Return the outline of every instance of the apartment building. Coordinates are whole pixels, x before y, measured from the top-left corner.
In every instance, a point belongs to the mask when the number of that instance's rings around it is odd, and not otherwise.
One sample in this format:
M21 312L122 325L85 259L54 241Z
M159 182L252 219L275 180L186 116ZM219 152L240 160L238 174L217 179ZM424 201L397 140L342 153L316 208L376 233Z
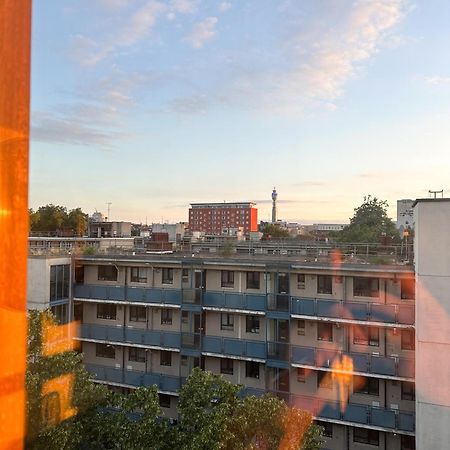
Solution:
M325 428L327 450L366 449L410 450L415 448L415 276L412 266L398 265L383 266L329 262L308 263L294 257L244 256L230 259L181 255L155 257L150 255L120 256L109 255L76 257L75 264L74 309L76 317L82 321L80 336L86 366L101 382L122 390L156 384L159 390L161 407L168 416L175 417L178 391L193 367L198 366L224 375L227 380L244 385L243 393L260 395L268 390L293 405L309 410Z
M258 230L257 217L257 209L255 203L249 202L224 203L192 203L189 212L189 229L194 232L198 231L210 234L222 234L222 230L226 228L242 228L245 233L254 232Z

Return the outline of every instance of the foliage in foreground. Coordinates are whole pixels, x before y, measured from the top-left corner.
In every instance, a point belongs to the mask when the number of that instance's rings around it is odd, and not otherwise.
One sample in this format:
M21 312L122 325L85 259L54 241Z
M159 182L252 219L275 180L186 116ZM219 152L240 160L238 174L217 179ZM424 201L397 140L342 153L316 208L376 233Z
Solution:
M111 392L103 386L92 382L82 363L82 355L72 351L65 352L51 357L44 357L42 353L42 323L44 319L53 320L50 312L34 312L29 315L28 365L26 379L28 397L27 406L28 422L26 448L36 450L69 449L110 450L114 449L195 450L277 450L318 450L322 443L322 428L312 424L311 414L296 408L288 408L284 401L267 394L261 397L249 396L242 399L239 395L242 388L225 380L222 376L203 371L198 368L194 369L180 392L178 411L180 419L175 425L161 416L156 386L137 389L127 396ZM45 400L42 395L42 388L47 381L68 373L74 374L75 380L71 401L72 405L77 408L78 414L58 424L49 424L42 412Z

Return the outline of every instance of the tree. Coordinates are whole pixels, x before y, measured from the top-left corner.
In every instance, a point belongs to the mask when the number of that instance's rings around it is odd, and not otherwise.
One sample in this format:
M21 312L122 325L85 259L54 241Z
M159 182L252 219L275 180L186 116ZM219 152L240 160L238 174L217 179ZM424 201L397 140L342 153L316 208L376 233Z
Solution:
M335 233L335 238L337 242L368 243L389 243L398 241L399 235L394 223L387 215L388 202L368 195L364 199L363 203L358 207L354 209L354 214L350 221L350 225L346 227L342 231Z
M262 229L263 235L263 239L267 239L286 238L290 237L289 232L287 229L283 228L279 225L275 224L266 224Z
M68 229L72 230L74 234L81 236L86 235L88 220L88 215L79 208L72 209L69 213L66 207L52 204L47 204L49 205L39 207L37 211L33 211L33 209L29 209L30 229L31 232L40 232L57 233L64 229Z
M88 220L88 214L82 212L81 208L77 208L70 211L67 218L67 226L73 230L77 236L85 236L87 232Z

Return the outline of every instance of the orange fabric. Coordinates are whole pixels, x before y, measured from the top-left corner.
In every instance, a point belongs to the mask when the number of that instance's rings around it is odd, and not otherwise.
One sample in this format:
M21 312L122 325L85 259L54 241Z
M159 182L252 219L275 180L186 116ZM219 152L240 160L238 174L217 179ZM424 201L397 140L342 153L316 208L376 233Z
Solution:
M29 121L31 0L1 0L0 5L0 60L2 66L0 72L0 343L0 449L23 449L25 414L25 400L24 383L26 344L26 285L27 263L28 211L28 165Z

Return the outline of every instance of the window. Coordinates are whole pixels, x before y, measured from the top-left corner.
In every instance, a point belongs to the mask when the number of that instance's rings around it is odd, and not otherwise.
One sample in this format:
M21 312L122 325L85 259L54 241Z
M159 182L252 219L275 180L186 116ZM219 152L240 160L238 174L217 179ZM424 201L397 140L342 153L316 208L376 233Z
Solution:
M164 308L162 309L161 310L161 324L164 325L172 325L172 310L168 308Z
M353 376L353 392L361 394L373 395L378 396L379 394L379 380L376 378L360 376Z
M333 326L331 323L323 322L318 322L317 325L317 340L324 341L332 342L333 340Z
M130 306L129 315L129 320L132 322L146 322L146 307L140 306Z
M415 335L414 330L402 330L401 333L401 349L404 350L414 350L415 348Z
M54 265L50 267L50 296L49 301L51 302L55 301L69 298L70 270L70 265Z
M97 318L101 319L116 320L116 305L112 304L102 303L104 304L97 304Z
M321 388L332 389L333 386L331 373L330 372L322 371L317 371L317 388Z
M246 273L247 283L247 289L259 289L260 287L260 272L248 272Z
M189 312L187 311L182 311L181 314L181 323L184 324L188 324L189 320Z
M61 324L64 324L68 322L67 305L68 304L59 304L61 305L56 305L51 307L52 314L54 315L57 322Z
M145 349L141 348L131 347L128 350L128 357L129 361L131 361L145 363L146 359L146 354Z
M306 279L306 278L305 274L297 274L297 285L298 289L305 289Z
M116 266L112 265L101 265L99 266L98 267L98 280L103 281L117 281L118 275L118 271Z
M379 297L379 280L375 278L361 277L353 277L353 295L358 297Z
M160 365L163 366L171 366L172 364L172 355L170 351L160 351Z
M319 425L322 426L324 430L323 432L323 436L327 438L332 438L333 436L333 424L328 422L323 422Z
M224 270L222 271L221 272L221 287L234 287L234 272L232 271L228 271Z
M320 294L332 294L332 276L330 275L318 275L317 278L317 293Z
M401 450L414 450L416 449L415 442L415 437L413 436L401 435Z
M163 268L162 271L162 283L165 284L173 284L173 268Z
M300 335L305 335L305 324L306 324L304 319L298 319L297 322L297 334Z
M353 430L353 442L363 443L366 444L378 446L379 444L379 432L375 430L354 427Z
M220 373L222 374L233 375L233 365L234 361L232 359L226 358L221 358L220 361Z
M410 400L414 401L415 399L415 384L412 382L401 381L401 396L402 400Z
M306 381L306 369L304 368L297 368L297 381L303 383Z
M353 326L353 343L355 344L362 345L379 346L379 328L374 327L358 326Z
M246 369L245 376L248 378L252 378L259 379L260 377L260 365L258 362L250 361L246 361Z
M188 283L189 279L189 270L187 269L182 269L182 282L184 283Z
M234 328L234 316L231 314L225 313L221 313L221 330L233 330Z
M246 332L249 333L259 333L260 331L260 318L257 316L246 316Z
M132 267L131 270L131 282L144 283L148 282L147 281L147 269L143 267Z
M401 299L407 300L411 300L415 299L415 280L413 279L402 279L401 282Z
M158 394L159 398L159 406L163 408L170 408L171 404L171 399L170 395L164 394Z
M112 345L102 344L97 343L96 346L96 356L106 358L115 359L115 349Z

